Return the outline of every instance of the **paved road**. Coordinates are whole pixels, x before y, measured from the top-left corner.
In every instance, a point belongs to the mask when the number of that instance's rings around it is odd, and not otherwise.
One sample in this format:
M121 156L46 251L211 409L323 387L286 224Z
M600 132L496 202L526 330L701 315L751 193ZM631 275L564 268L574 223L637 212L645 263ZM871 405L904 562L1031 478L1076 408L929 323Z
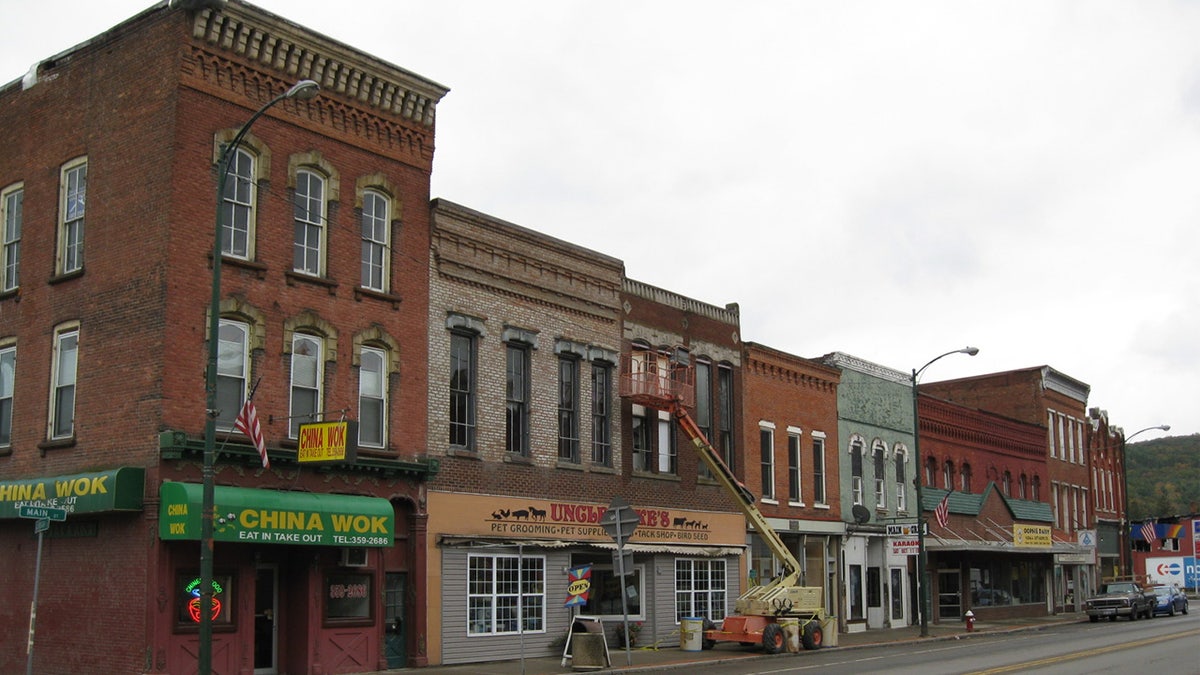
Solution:
M1185 616L1160 617L1151 621L1060 624L1033 631L974 636L969 639L895 644L868 648L804 653L800 658L778 658L705 664L691 671L708 675L788 675L792 674L853 675L884 673L891 675L1000 675L1011 673L1052 675L1089 675L1108 673L1144 675L1200 675L1200 611Z

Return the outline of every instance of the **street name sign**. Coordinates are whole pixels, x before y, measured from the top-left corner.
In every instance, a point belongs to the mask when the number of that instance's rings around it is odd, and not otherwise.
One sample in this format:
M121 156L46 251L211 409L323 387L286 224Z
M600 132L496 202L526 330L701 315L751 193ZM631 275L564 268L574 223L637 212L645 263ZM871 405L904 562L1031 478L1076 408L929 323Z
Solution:
M47 519L57 521L65 521L67 517L67 510L62 508L24 505L19 508L19 516L23 518L42 519Z

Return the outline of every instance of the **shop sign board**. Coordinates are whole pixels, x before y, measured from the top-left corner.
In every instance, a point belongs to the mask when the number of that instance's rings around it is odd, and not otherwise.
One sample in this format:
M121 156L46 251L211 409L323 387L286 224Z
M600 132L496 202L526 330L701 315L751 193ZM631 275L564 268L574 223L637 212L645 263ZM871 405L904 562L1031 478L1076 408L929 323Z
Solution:
M340 421L303 424L299 426L297 461L303 464L332 463L353 463L357 458L358 423L351 421Z
M1051 526L1042 526L1019 524L1013 523L1013 542L1014 546L1045 548L1052 548Z
M145 476L145 469L140 467L123 467L105 471L7 481L0 481L0 519L21 517L20 512L23 507L37 507L63 511L69 514L92 513L115 511L142 511Z
M394 510L388 499L321 493L292 492L224 486L214 486L213 540L217 541L350 547L388 547L394 545ZM159 536L165 540L200 540L202 508L202 485L166 481L161 487Z

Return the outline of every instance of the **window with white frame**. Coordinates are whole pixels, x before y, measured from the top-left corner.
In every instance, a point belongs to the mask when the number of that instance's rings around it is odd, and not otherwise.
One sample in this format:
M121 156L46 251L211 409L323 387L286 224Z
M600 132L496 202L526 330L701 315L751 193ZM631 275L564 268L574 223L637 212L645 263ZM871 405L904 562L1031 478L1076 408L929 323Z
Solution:
M387 374L388 354L385 350L373 347L363 346L359 355L359 444L366 447L381 448L386 446L387 434Z
M473 554L468 556L467 583L467 631L470 636L486 635L515 634L521 632L541 632L545 631L546 605L546 563L544 557L499 554L489 555Z
M50 439L63 439L72 437L74 433L74 422L78 360L79 332L78 325L58 329L55 334L52 382L53 383L50 414Z
M726 563L725 559L677 558L675 562L675 613L677 623L686 617L699 617L718 622L724 619L726 608Z
M760 422L760 473L762 498L768 500L775 500L774 471L774 424Z
M801 483L801 457L802 433L800 429L793 427L788 427L788 496L789 502L798 504L802 502Z
M0 285L0 292L14 291L19 285L19 269L23 214L23 184L16 184L5 189L0 195L0 219L3 225L2 241L0 243L3 252Z
M894 452L895 486L898 512L907 512L907 507L906 472L907 452L903 445L897 445Z
M16 346L10 342L0 346L0 447L10 447L12 439L13 405L15 386L15 362Z
M68 274L81 270L83 266L84 236L84 225L87 184L87 158L81 158L64 165L61 173L60 184L61 195L57 255L57 273Z
M1049 452L1049 457L1055 460L1058 456L1058 446L1056 442L1056 436L1055 432L1056 424L1056 416L1054 410L1047 410L1047 424Z
M812 452L813 500L815 504L826 504L825 480L825 436L823 432L813 431Z
M320 339L312 335L297 333L293 335L291 361L291 397L289 413L289 438L298 438L300 424L317 422L321 420L323 384L323 346Z
M652 455L650 410L638 404L632 404L631 409L631 432L632 470L638 472L651 472L651 459Z
M732 368L728 365L723 363L718 365L717 376L717 434L718 438L716 447L721 452L723 460L730 471L735 471L735 460L734 437L732 431L733 412L734 408L733 375Z
M886 509L887 505L886 500L886 488L885 465L886 447L881 441L877 440L873 443L873 464L875 496L875 505L876 509Z
M855 437L850 442L851 470L851 483L852 505L862 505L864 497L863 493L864 489L863 480L863 457L864 445L862 439Z
M294 196L294 252L293 269L297 272L314 276L322 276L324 271L324 251L326 232L326 212L325 177L311 170L301 169L296 172L296 182Z
M222 254L247 261L252 255L254 217L256 205L256 156L240 145L228 159L228 173L222 194L221 211Z
M678 458L675 433L676 425L670 412L664 411L657 411L658 427L657 447L658 455L658 472L663 474L678 475Z
M701 432L710 444L714 441L713 430L713 407L712 366L711 362L704 358L697 358L695 365L695 421ZM700 462L698 470L698 476L712 480L713 476L706 462Z
M216 400L218 412L217 427L222 430L233 430L236 417L240 412L247 394L250 373L249 342L250 329L248 325L239 321L221 319L219 325Z
M388 256L390 232L390 204L388 199L380 190L368 189L362 192L361 233L362 240L361 285L365 288L382 292L387 289Z

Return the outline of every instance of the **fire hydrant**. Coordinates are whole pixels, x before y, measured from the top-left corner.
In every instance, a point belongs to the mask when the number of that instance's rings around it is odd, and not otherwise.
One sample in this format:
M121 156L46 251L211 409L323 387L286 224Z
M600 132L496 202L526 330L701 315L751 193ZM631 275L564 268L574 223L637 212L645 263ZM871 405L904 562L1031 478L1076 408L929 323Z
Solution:
M972 611L968 610L964 615L966 627L966 632L973 632L974 628L975 620L975 616Z

